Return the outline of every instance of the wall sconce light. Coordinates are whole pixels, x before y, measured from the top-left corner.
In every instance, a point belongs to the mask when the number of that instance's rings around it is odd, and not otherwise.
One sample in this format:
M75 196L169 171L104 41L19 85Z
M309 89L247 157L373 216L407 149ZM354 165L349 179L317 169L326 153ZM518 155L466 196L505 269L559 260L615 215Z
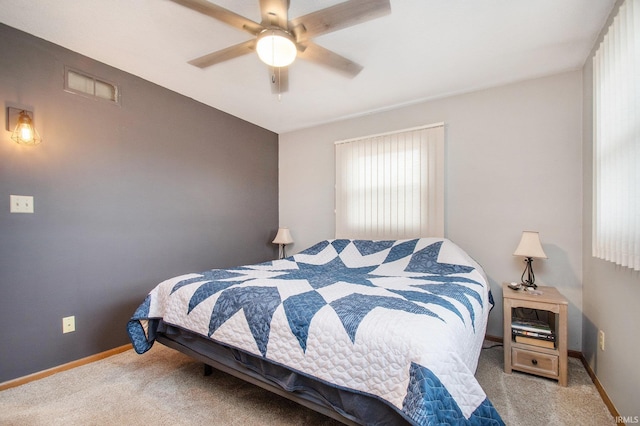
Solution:
M279 228L276 236L272 243L279 244L279 259L283 259L286 257L285 252L285 245L290 244L294 242L291 236L289 229L285 227Z
M26 145L38 145L42 140L33 123L33 111L18 108L8 107L7 110L7 130L12 132L11 139L15 141L16 143Z

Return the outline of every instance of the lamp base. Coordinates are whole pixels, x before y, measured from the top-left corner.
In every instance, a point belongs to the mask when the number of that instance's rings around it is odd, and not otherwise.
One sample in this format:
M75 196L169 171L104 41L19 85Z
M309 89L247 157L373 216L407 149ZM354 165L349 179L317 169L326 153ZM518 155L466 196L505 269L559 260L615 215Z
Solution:
M525 261L526 265L521 278L521 284L525 287L537 289L537 285L535 283L535 276L533 272L532 265L532 257L528 257L523 260ZM527 275L527 279L525 281L525 275Z
M282 259L286 258L285 245L286 244L279 244L279 250L278 259Z

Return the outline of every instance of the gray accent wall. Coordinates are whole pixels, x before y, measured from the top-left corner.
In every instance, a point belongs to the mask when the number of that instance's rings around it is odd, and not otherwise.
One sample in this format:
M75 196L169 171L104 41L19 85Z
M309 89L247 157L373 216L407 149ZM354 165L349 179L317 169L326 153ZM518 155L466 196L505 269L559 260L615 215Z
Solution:
M640 416L640 365L637 360L640 349L640 333L638 329L640 322L640 272L592 257L592 243L593 221L592 207L593 193L593 73L592 56L589 56L583 68L583 91L584 95L583 116L583 179L584 191L583 214L583 277L583 339L582 352L621 416L626 417L627 424L637 423ZM598 330L605 331L605 351L598 348ZM606 29L623 1L618 1L605 28ZM604 30L594 47L594 53L604 34Z
M185 273L266 261L277 257L277 247L270 243L278 228L278 135L136 77L27 34L0 24L0 99L4 108L0 138L0 349L0 383L129 343L124 325L146 294L161 280ZM122 92L120 106L63 91L65 65L116 83ZM5 128L6 106L31 107L35 113L35 124L44 141L37 147L15 145ZM9 214L10 194L34 196L35 214ZM76 332L62 334L62 317L76 316Z

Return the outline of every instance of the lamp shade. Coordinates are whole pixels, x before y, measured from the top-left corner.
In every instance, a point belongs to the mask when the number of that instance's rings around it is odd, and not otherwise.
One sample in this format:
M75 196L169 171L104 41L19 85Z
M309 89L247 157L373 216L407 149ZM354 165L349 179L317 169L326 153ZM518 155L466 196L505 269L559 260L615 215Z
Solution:
M297 48L290 34L280 29L265 29L258 37L256 48L259 58L268 65L274 67L284 67L290 65L295 59L297 55Z
M293 243L294 242L291 236L289 229L286 227L281 227L280 229L279 227L277 234L275 238L272 242L275 244L284 244L284 245Z
M513 254L515 256L520 256L530 258L547 258L547 256L542 248L538 232L530 231L523 231L521 239L518 246Z

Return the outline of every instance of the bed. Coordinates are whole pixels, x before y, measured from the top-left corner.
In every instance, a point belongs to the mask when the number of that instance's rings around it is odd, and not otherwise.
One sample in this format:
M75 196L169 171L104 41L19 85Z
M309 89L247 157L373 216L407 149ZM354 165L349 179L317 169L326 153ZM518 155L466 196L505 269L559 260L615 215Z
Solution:
M136 352L143 354L157 341L188 354L206 364L238 376L348 424L475 424L500 425L504 424L474 376L493 300L482 268L453 242L439 237L384 241L335 239L323 241L293 256L260 264L188 274L166 280L152 290L127 324L127 330Z

